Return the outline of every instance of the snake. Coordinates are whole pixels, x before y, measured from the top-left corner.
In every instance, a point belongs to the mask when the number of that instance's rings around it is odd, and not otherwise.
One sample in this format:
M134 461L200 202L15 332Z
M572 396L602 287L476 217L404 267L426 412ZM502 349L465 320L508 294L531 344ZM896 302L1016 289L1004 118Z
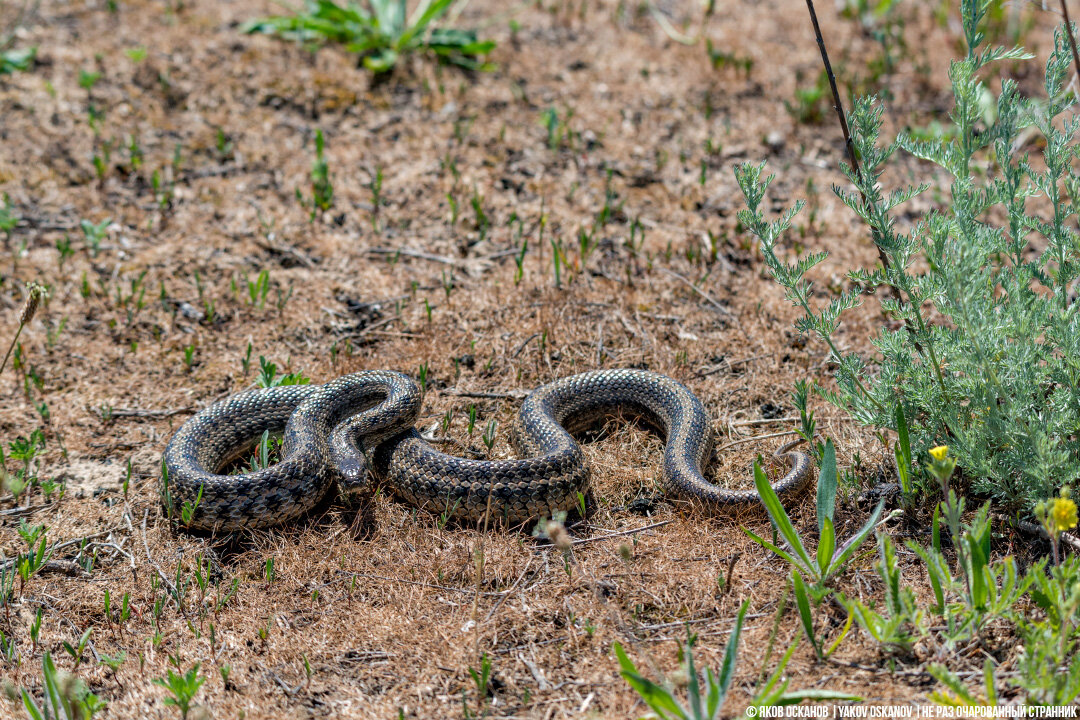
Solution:
M510 435L519 459L478 460L446 454L425 440L415 428L424 395L416 381L402 373L380 370L351 373L318 385L293 385L247 390L211 404L187 420L173 435L163 455L163 497L170 509L185 508L185 527L197 531L232 531L273 526L294 520L316 508L335 486L345 494L370 491L377 481L398 499L450 519L477 521L488 516L516 525L579 509L591 477L584 453L575 436L618 409L630 411L661 432L665 439L662 469L664 490L714 508L760 502L758 490L726 489L708 481L702 473L714 450L710 419L701 401L682 383L651 370L609 369L576 373L537 388L525 396ZM810 478L811 462L807 454L792 450L798 441L782 446L773 456L789 465L785 475L770 485L777 494L794 493ZM265 432L283 433L279 462L244 473L227 474L225 470L250 454Z

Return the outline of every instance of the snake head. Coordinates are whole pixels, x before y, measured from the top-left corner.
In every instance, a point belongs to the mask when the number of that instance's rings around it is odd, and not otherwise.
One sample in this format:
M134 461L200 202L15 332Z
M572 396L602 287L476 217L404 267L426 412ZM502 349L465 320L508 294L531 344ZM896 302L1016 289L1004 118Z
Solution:
M356 493L366 490L370 485L370 469L366 458L362 455L357 454L336 458L336 468L339 474L339 485L344 493Z

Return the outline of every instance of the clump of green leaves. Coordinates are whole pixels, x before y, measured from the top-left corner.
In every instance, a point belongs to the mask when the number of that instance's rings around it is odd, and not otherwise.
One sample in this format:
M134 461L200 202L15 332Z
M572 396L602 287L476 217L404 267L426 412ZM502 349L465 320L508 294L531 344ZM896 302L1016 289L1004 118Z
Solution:
M12 74L17 71L28 71L36 59L37 47L35 46L14 50L7 50L0 53L0 75Z
M168 669L166 679L154 678L152 682L165 688L171 693L171 697L164 698L164 704L174 706L178 708L183 718L187 718L189 712L193 705L193 699L206 679L197 675L200 665L197 663L184 674L173 673L172 669Z
M805 273L825 259L825 253L807 255L790 264L780 258L778 245L802 203L769 222L760 211L771 177L763 178L763 165L740 164L735 175L748 203L740 221L757 237L768 269L805 314L796 327L825 341L836 368L837 391L821 394L864 424L897 430L897 404L906 416L912 449L919 453L947 443L974 491L1013 509L1027 511L1056 492L1058 482L1080 475L1080 446L1070 440L1080 420L1080 308L1075 298L1080 269L1080 234L1075 230L1080 174L1074 166L1076 120L1066 115L1077 100L1066 88L1071 56L1064 31L1059 31L1045 70L1045 99L1024 98L1013 80L1003 78L994 113L984 113L987 69L996 61L1030 58L1021 48L987 48L980 27L989 6L988 0L962 0L961 11L967 54L951 65L954 134L922 141L903 134L881 146L882 107L873 97L858 99L849 120L858 167L841 167L856 191L834 188L837 195L870 229L883 264L847 273L852 285L819 310ZM936 165L949 183L950 199L906 227L899 226L895 208L931 186L928 182L885 191L882 180L890 160L898 149ZM873 341L879 355L871 360L840 350L834 338L842 314L860 304L863 293L878 293L885 313L903 326L899 331L883 328ZM1038 162L1030 159L1020 135L1033 127L1045 142ZM927 490L935 485L922 471L914 481Z
M406 0L369 0L338 5L332 0L306 0L303 10L289 16L273 16L248 22L243 27L243 32L274 34L315 48L330 43L343 44L348 51L359 54L361 65L376 74L391 72L402 57L415 53L430 53L445 62L469 69L483 69L487 65L480 59L495 47L495 41L480 40L476 31L433 26L460 0L421 0L409 15Z
M278 366L264 357L260 355L260 371L255 383L259 387L268 388L291 385L304 385L310 383L310 378L306 377L302 372L290 373L278 376Z

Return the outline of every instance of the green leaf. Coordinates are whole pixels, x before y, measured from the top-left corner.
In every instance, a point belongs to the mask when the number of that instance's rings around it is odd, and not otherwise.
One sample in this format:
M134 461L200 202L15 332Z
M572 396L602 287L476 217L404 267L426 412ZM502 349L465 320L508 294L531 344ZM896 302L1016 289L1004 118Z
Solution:
M940 519L940 511L941 505L939 504L935 506L935 507L932 519L932 547L935 552L940 554L941 550Z
M650 708L663 720L670 718L674 720L689 717L685 710L679 705L670 692L638 674L636 668L619 643L615 642L612 647L621 668L620 674Z
M443 14L455 0L436 0L430 4L419 18L411 22L411 27L405 30L398 42L398 47L404 47L419 33L423 32L428 25L435 19Z
M937 663L933 663L928 667L928 671L932 676L945 685L956 694L957 698L961 701L960 706L978 706L983 704L979 699L975 697L961 680L957 677L944 665Z
M788 684L786 680L776 686L782 677L784 671L798 645L797 635L795 640L782 657L773 673L750 705L773 705L776 698L782 695L786 689Z
M927 567L928 574L935 600L935 604L931 609L935 614L942 615L945 609L944 586L952 577L942 578L942 568L937 561L940 555L936 554L932 557L931 552L914 542L908 541L906 546L918 555L924 562Z
M32 720L48 720L36 703L30 696L25 689L21 689L21 693L24 706L29 715Z
M986 692L987 705L996 706L998 702L995 685L993 664L991 658L986 658L984 665L984 684Z
M911 477L912 459L907 422L902 405L898 403L896 409L896 419L898 439L894 447L894 455L902 492L906 495L910 495L913 491Z
M711 696L713 687L710 687L709 713L711 718L721 708L734 678L737 659L738 647L744 621L749 605L749 600L745 600L741 605L731 632L725 647L723 659L717 676L716 687L716 701L714 706Z
M745 527L741 529L753 540L763 547L781 557L794 567L805 570L809 574L814 574L814 569L811 567L805 567L795 558L792 555L760 537Z
M844 567L849 559L874 529L880 518L884 507L884 498L878 504L865 525L851 538L841 547L832 567L834 569Z
M817 516L819 533L823 532L825 520L832 520L834 515L836 492L837 494L838 479L835 447L830 437L825 444L818 480L817 493Z
M761 467L760 460L756 459L754 463L754 476L756 488L774 525L787 544L805 565L809 569L814 570L815 580L819 580L818 569L806 550L798 533L793 526L784 508Z
M0 53L0 75L11 74L17 71L25 71L29 69L36 57L37 50L37 46L33 46L19 50L10 50Z
M978 540L969 535L964 538L968 548L970 566L971 600L973 607L985 609L989 593L987 585L985 571L987 564L982 545Z
M821 648L815 636L810 605L805 584L801 576L796 569L792 569L792 577L798 610L805 635L811 643L817 658L821 657Z
M819 541L817 553L817 558L818 566L823 577L828 575L835 550L835 531L832 518L826 517Z

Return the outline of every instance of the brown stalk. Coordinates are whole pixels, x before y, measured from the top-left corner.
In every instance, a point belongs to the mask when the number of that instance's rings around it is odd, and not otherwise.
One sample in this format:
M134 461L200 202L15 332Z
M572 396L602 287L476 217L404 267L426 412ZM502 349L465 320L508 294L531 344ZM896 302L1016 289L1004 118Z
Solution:
M1077 45L1073 31L1065 0L1060 0L1060 3L1064 20L1064 25L1071 47L1074 63L1074 67L1077 74L1078 80L1080 80L1080 52L1078 52Z
M856 153L836 81L835 75L832 69L814 6L813 0L806 0L808 9L818 45L834 100L834 108L838 117L845 143L845 148L848 160L857 177L862 181L863 177L861 169ZM877 233L872 229L873 240L884 268L888 269L889 265L888 259L878 242ZM899 299L900 295L896 288L889 286ZM860 191L865 205L867 196Z
M817 42L832 92L834 104L845 142L845 147L848 160L854 172L861 182L865 182L855 150L835 78L828 56L823 37L812 0L806 0L807 5ZM887 271L891 265L881 245L877 231L871 226L871 235L883 269ZM923 349L915 329L909 319L905 319L904 326L911 336L916 350L922 354ZM904 298L900 290L889 282L886 286L898 302L902 302ZM934 366L938 373L943 393L945 389L940 377L940 370L935 358ZM864 205L868 205L866 195L859 189Z
M33 318L43 297L47 297L47 292L44 286L31 281L28 285L28 294L20 312L18 328L10 343L2 362L0 362L0 374L4 370L19 337L23 329Z

